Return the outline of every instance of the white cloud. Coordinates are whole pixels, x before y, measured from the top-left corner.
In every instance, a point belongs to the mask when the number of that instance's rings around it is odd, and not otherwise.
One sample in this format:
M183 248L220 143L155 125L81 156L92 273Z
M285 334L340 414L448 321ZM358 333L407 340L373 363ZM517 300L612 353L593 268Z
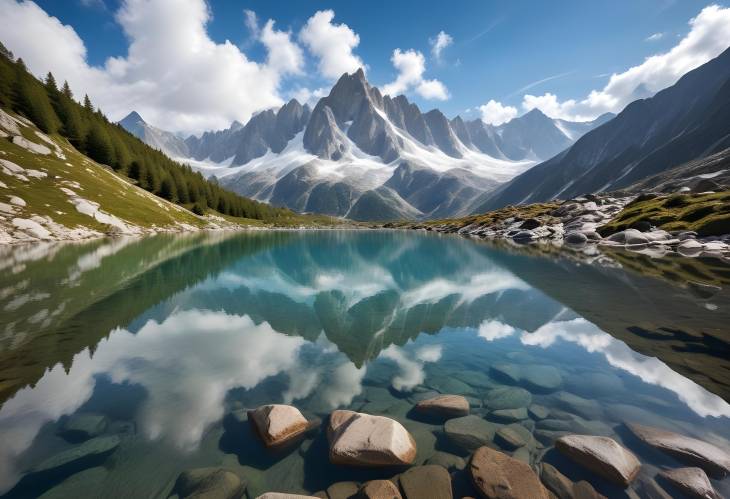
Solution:
M50 70L61 80L67 79L77 97L86 93L113 119L119 119L134 108L154 125L177 131L192 132L227 127L234 119L245 122L254 112L283 104L278 90L283 76L300 72L302 55L288 33L274 30L273 22L265 25L262 41L269 51L266 64L252 61L231 42L216 43L207 35L206 26L212 16L205 0L193 0L183 3L172 0L125 0L115 16L130 42L127 55L108 59L103 67L92 67L87 62L85 44L74 30L29 1L0 0L0 16L3 20L3 42L17 55L23 58L33 74L43 75ZM246 14L251 28L255 16Z
M394 388L399 391L410 391L425 380L425 376L424 367L425 363L436 362L441 358L443 348L439 345L430 345L422 347L411 354L405 349L391 344L389 347L382 351L379 357L394 361L399 366L399 374L393 377L391 383Z
M317 11L307 22L300 32L299 38L319 60L318 67L321 74L326 78L334 79L339 78L342 74L355 72L359 68L366 69L363 61L352 52L359 44L361 38L346 24L333 24L334 10Z
M432 45L431 51L432 55L435 60L440 61L443 50L448 46L453 44L453 38L442 30L437 35L435 38L429 39L429 43Z
M258 38L260 31L257 14L253 11L248 9L244 9L244 14L245 18L244 22L246 26L249 30L251 34L254 38Z
M690 31L678 44L666 52L648 57L644 62L621 73L611 75L608 83L603 89L591 91L588 96L581 100L570 100L560 101L554 94L548 93L541 96L525 95L522 106L524 110L538 108L550 117L580 121L593 119L606 112L619 112L629 103L647 92L654 93L675 83L681 76L714 58L727 48L730 40L730 8L723 8L717 5L707 6L694 18L689 21Z
M602 354L610 365L640 378L643 382L662 387L675 393L689 408L702 417L730 417L730 405L721 398L711 393L691 380L674 371L656 357L648 357L633 351L625 343L602 331L598 327L582 318L578 318L568 321L549 322L531 333L523 332L520 339L523 344L546 348L561 340L579 345L589 352Z
M478 329L478 335L488 341L492 341L508 337L515 333L516 329L511 326L495 320L490 320L488 319L481 323Z
M494 100L491 100L483 105L479 106L482 121L488 124L499 125L509 121L517 116L518 112L517 108L510 106L506 106Z
M430 80L424 80L423 75L425 71L425 58L421 52L411 49L404 51L396 47L391 57L391 61L393 65L398 72L398 75L394 81L382 87L383 93L393 96L405 93L412 89L423 98L428 99L445 100L449 98L448 92L445 86L439 81L434 79Z
M274 30L274 20L268 20L261 32L260 38L263 45L267 48L268 54L267 59L267 63L269 67L283 75L288 74L301 74L304 62L304 58L302 50L298 45L291 40L291 33Z
M663 38L664 34L664 33L659 32L651 35L646 38L645 41L652 42L657 41Z
M329 89L322 87L312 90L308 88L304 87L300 87L291 93L291 97L294 98L302 104L309 104L312 108L319 99L329 94Z

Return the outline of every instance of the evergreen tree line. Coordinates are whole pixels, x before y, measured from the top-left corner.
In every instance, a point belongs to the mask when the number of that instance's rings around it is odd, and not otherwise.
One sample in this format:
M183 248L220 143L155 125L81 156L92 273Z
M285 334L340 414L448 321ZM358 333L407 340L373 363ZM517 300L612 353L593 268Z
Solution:
M290 211L251 200L221 188L217 183L208 180L188 166L173 161L161 152L149 146L115 123L110 122L99 109L95 109L87 94L81 104L76 101L67 82L59 86L50 71L43 83L27 71L22 59L13 60L13 56L0 42L0 107L12 110L28 118L46 134L58 134L66 138L75 148L95 161L108 166L134 180L141 187L167 200L187 207L197 214L204 214L207 207L229 216L268 220L291 215Z

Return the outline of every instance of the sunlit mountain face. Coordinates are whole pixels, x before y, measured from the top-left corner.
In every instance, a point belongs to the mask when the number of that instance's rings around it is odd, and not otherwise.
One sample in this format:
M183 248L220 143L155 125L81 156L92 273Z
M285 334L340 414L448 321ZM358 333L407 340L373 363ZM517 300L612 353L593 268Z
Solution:
M538 249L503 247L445 236L399 232L328 232L174 236L4 250L2 254L0 368L2 399L0 410L0 490L12 496L36 495L62 485L64 477L36 472L39 463L70 446L62 431L70 418L89 413L103 416L107 432L120 436L119 448L111 456L115 465L82 477L109 496L121 493L143 496L166 488L182 470L204 462L223 462L255 477L254 493L285 482L287 489L313 492L336 480L365 476L328 465L320 435L305 450L271 457L240 424L245 409L268 403L292 403L309 416L324 418L336 407L388 415L402 422L416 438L420 461L442 448L441 425L412 417L413 402L428 393L459 393L469 397L478 412L493 389L526 389L533 403L577 414L579 424L621 440L620 424L626 420L646 422L716 441L730 438L730 381L726 378L730 301L728 277L710 261L694 261L688 271L705 281L691 285L677 278L676 260L669 258L644 262L641 255L550 254ZM504 372L521 372L517 378L506 379ZM38 269L54 268L38 279Z

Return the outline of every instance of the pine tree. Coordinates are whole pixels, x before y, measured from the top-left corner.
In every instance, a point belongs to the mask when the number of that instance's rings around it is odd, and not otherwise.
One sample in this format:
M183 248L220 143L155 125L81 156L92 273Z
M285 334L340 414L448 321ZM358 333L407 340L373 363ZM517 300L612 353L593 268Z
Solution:
M56 81L54 77L51 72L48 72L45 82L45 86L52 98L59 92Z
M58 98L57 113L61 121L63 134L76 148L82 148L84 139L86 134L85 133L81 117L79 111L78 105L62 93Z
M94 108L92 103L87 93L86 95L85 93L83 105L86 110L92 113L94 112Z
M170 177L166 176L162 181L160 187L160 196L163 198L173 202L177 202L177 193L175 185Z
M6 48L6 46L0 42L0 55L11 61L14 61L14 56L12 52Z
M59 126L59 120L53 108L45 90L25 69L23 64L18 64L16 75L16 87L15 91L18 110L31 120L43 131L47 133L55 133Z
M98 122L93 122L85 139L86 152L90 157L99 163L109 165L114 165L114 152L112 143L107 132Z
M63 88L62 86L61 92L63 95L69 99L73 99L73 94L67 81L64 81Z

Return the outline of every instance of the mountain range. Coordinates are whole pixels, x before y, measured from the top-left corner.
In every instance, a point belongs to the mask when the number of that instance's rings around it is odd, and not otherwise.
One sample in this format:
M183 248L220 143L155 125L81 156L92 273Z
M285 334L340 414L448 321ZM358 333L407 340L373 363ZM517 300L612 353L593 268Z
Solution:
M650 98L636 100L610 121L584 135L563 152L523 173L488 195L475 211L482 212L512 204L531 203L557 198L565 199L588 193L625 189L642 180L679 167L685 163L710 156L730 147L730 48L716 58L687 73L674 84ZM682 171L668 177L683 178L695 169L682 167Z
M449 119L437 109L424 113L404 96L389 97L367 82L363 70L341 76L327 96L319 100L313 109L294 100L275 110L267 110L254 115L245 125L235 121L229 129L183 138L148 124L134 111L120 122L123 127L147 143L209 175L215 175L221 185L245 196L302 212L315 212L361 220L384 220L398 218L435 218L468 214L494 189L541 161L558 154L587 132L610 120L614 115L606 114L591 122L580 123L551 119L536 109L499 127L478 120Z

